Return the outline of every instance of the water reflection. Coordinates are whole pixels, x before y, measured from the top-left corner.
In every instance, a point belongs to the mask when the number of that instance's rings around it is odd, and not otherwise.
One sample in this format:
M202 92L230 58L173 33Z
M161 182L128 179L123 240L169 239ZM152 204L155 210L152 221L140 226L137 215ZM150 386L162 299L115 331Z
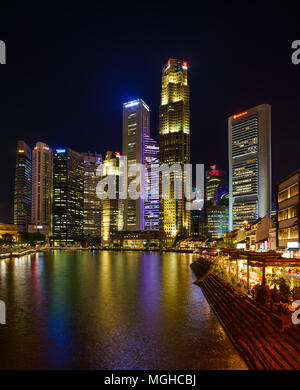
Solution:
M18 259L0 261L0 298L7 303L7 325L0 327L0 368L5 369L49 368L68 369L237 369L246 367L234 349L204 298L200 288L192 284L194 277L189 267L194 255L170 253L161 254L145 252L74 252L62 251L33 255Z

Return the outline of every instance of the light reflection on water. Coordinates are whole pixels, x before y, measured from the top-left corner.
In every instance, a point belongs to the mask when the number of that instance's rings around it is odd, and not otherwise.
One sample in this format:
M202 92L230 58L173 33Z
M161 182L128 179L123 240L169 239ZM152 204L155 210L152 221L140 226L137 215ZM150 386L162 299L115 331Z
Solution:
M246 369L245 364L234 349L204 297L200 288L193 284L194 276L188 265L195 259L190 254L135 252L84 252L55 251L50 253L41 253L16 259L0 261L0 298L6 302L7 312L7 325L0 327L0 369L188 369Z

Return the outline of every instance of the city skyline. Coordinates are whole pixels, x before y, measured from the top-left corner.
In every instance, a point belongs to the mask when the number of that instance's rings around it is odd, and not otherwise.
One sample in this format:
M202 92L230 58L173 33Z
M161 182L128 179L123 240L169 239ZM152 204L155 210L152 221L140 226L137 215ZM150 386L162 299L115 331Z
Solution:
M143 34L132 45L137 50L129 62L126 57L122 39L117 38L119 33L124 31L124 38L128 40L139 24L133 17L106 21L99 25L97 16L87 9L82 12L89 19L89 30L85 31L76 23L82 13L75 9L70 20L70 45L66 43L63 14L57 13L57 31L49 35L45 26L40 28L40 41L31 40L37 20L37 10L27 11L28 27L23 36L18 35L12 11L3 9L0 27L1 38L6 42L8 59L7 64L1 68L0 79L3 91L0 97L0 103L5 109L0 118L0 126L3 132L3 143L5 147L0 157L1 173L7 189L0 196L0 219L12 222L12 207L15 139L25 139L31 145L40 140L49 145L64 144L75 150L87 151L94 145L91 151L105 155L106 150L121 150L121 141L117 136L121 128L122 104L138 97L146 101L152 109L151 133L157 140L158 132L158 113L160 86L159 79L161 67L169 57L185 59L191 68L191 132L194 141L191 146L191 158L193 163L215 163L227 170L227 156L224 146L227 142L227 118L250 107L267 102L272 105L272 147L274 155L284 155L284 162L276 158L273 162L273 193L278 182L296 166L296 141L298 134L297 108L299 104L299 68L291 62L291 44L297 38L296 25L291 22L295 16L274 6L265 13L261 7L255 30L247 28L251 25L255 11L241 5L233 10L229 4L224 10L202 8L201 13L189 11L177 41L166 41L168 28L172 22L170 11L163 7L140 9L146 19L164 19L163 26L153 32L145 25ZM113 45L103 44L99 48L100 36L106 30L112 33ZM26 59L22 66L23 72L18 72L19 59L25 57L22 47L26 48ZM144 50L147 46L156 48L151 54ZM243 23L235 17L240 11L243 15ZM285 19L291 27L287 30L282 28ZM105 135L108 145L103 147L102 140ZM125 19L132 22L130 27L124 25ZM88 33L90 29L97 32L95 37ZM53 42L56 55L49 49ZM79 54L75 61L70 52ZM81 42L79 48L75 49L75 42ZM20 25L24 25L25 20L17 20ZM282 128L287 136L282 139ZM213 135L214 143L208 148ZM168 12L171 17L163 18Z

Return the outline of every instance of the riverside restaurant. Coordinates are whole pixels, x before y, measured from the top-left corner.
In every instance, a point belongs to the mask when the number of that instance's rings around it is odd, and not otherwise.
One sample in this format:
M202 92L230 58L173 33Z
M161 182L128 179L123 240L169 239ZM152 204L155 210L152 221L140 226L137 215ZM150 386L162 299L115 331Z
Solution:
M245 251L233 249L201 249L199 253L203 256L213 256L220 267L224 269L229 275L237 277L235 278L243 283L244 287L248 290L252 289L256 284L265 285L266 283L266 277L278 275L291 280L291 287L300 286L300 258L282 258L281 253L271 252L259 252Z

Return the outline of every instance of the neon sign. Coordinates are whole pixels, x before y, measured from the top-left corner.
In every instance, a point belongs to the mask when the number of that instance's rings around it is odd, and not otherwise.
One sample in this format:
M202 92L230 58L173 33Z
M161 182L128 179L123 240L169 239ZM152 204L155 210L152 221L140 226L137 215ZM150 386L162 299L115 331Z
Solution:
M248 112L247 111L237 114L233 115L233 118L234 120L239 118L248 114Z
M211 167L210 165L211 171L209 171L209 174L212 176L219 176L220 174L220 170L217 169L216 165L212 165Z

